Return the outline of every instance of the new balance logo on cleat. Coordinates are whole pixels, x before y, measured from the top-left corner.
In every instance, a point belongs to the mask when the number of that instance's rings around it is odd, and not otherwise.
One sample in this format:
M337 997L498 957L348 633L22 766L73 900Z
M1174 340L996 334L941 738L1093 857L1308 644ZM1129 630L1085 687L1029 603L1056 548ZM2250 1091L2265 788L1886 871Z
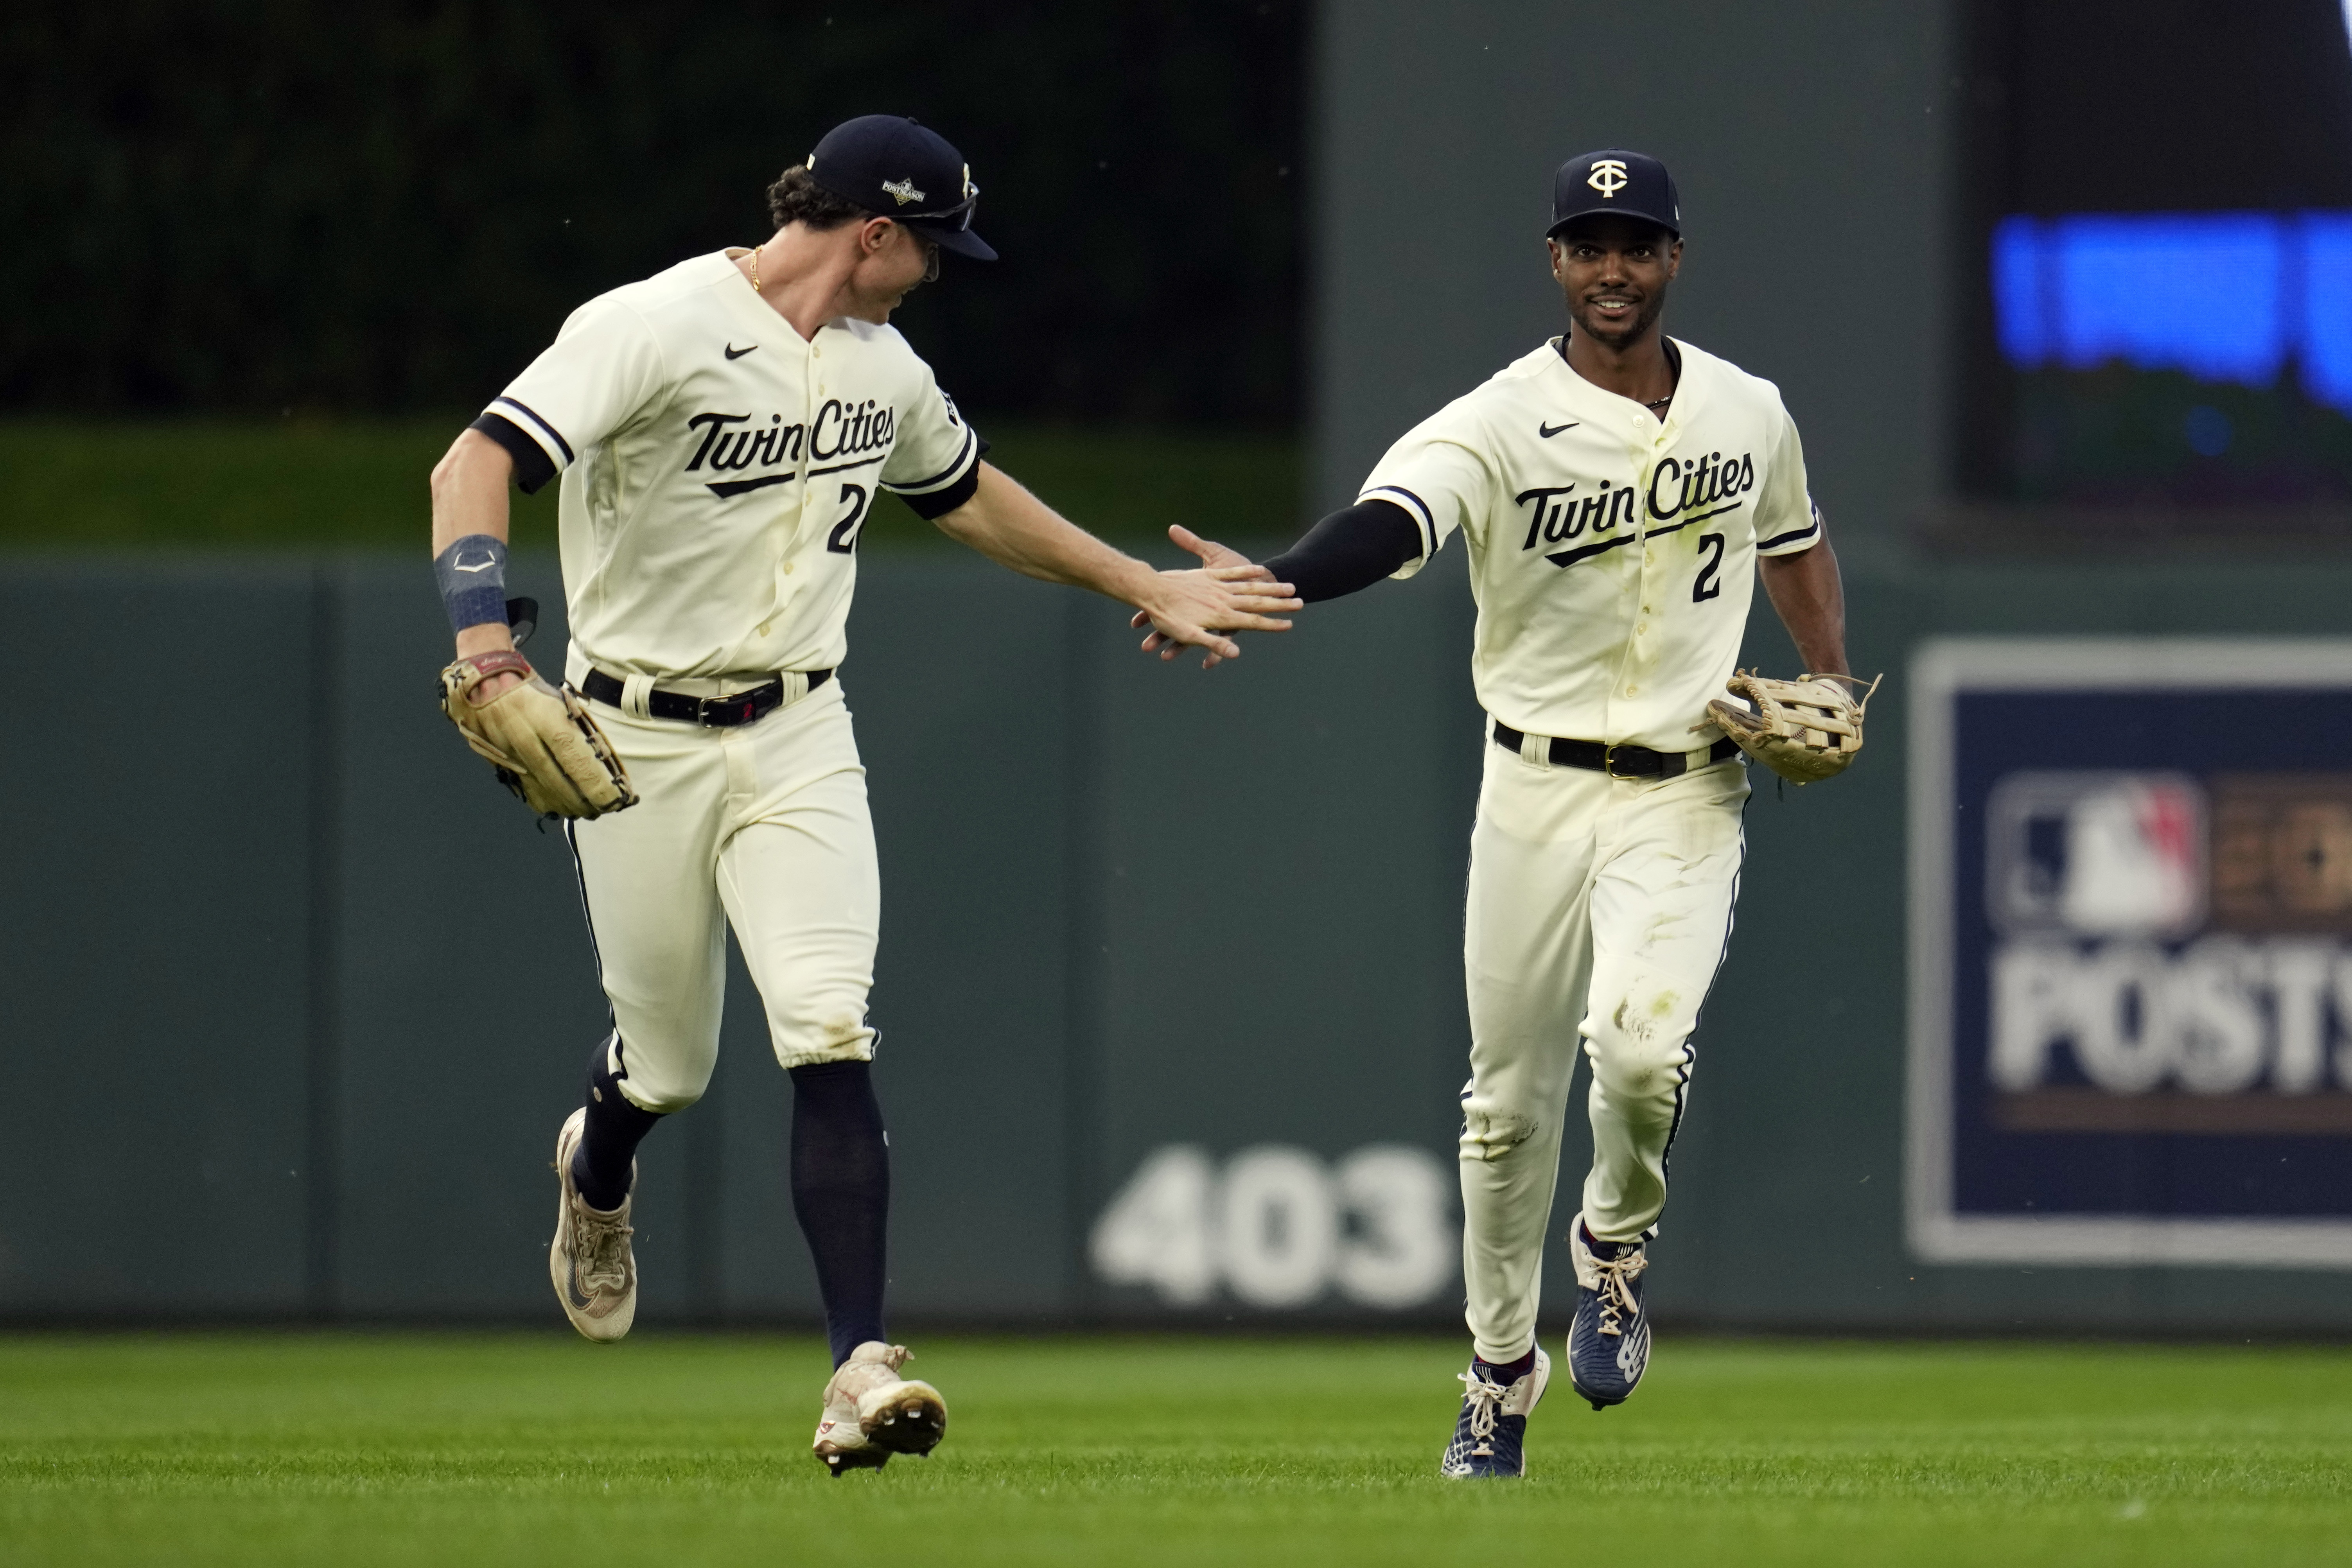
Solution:
M1598 1411L1623 1402L1635 1390L1645 1370L1651 1345L1651 1329L1643 1306L1641 1278L1647 1266L1645 1248L1640 1241L1611 1245L1590 1240L1580 1213L1571 1226L1570 1239L1579 1286L1577 1308L1568 1340L1567 1352L1572 1387Z
M1549 1377L1549 1357L1538 1347L1535 1352L1535 1364L1528 1374L1504 1384L1490 1380L1487 1368L1474 1360L1471 1369L1459 1376L1465 1392L1456 1427L1441 1460L1441 1475L1449 1479L1517 1478L1525 1475L1524 1443L1528 1416L1541 1398Z

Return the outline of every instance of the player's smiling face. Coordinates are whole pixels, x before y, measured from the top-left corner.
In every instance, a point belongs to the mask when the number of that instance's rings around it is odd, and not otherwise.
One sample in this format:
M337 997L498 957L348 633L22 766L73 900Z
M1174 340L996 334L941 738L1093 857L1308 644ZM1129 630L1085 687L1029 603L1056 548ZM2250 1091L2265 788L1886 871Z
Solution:
M1579 220L1549 244L1554 277L1560 283L1570 319L1576 329L1612 349L1623 349L1653 329L1662 314L1669 284L1678 270L1683 244L1659 226L1629 217L1601 216Z

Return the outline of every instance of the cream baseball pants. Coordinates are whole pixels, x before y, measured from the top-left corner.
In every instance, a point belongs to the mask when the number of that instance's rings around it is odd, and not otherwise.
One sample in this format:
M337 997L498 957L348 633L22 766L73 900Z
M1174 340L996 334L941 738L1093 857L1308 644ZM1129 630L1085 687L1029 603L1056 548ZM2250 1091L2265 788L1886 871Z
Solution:
M1588 1103L1595 1154L1582 1187L1581 1210L1595 1239L1623 1242L1651 1236L1665 1200L1667 1151L1684 1106L1693 1062L1690 1035L1726 948L1743 854L1742 819L1748 784L1737 758L1663 781L1613 779L1601 772L1535 762L1489 743L1471 852L1465 956L1473 1046L1460 1148L1467 1318L1480 1356L1504 1362L1525 1354L1534 1343L1541 1271L1579 1042L1593 1068Z
M775 1055L786 1069L828 1061L871 1059L874 1037L866 1017L878 934L879 875L863 772L840 681L730 729L634 716L600 703L592 709L622 758L642 800L629 810L572 824L572 837L595 953L626 1068L623 1092L643 1109L667 1113L691 1105L705 1092L716 1063L725 979L724 933L730 925L763 1003Z

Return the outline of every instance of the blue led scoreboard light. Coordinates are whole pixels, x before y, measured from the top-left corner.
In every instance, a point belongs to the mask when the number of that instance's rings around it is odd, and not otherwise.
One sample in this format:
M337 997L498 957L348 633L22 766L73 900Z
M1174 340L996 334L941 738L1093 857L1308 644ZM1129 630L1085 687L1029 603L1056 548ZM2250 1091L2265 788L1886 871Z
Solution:
M2005 360L2021 370L2089 370L2113 362L2271 391L2292 364L2309 398L2352 416L2352 212L2305 212L2297 214L2224 213L2011 216L1996 227L1990 258L1999 343Z

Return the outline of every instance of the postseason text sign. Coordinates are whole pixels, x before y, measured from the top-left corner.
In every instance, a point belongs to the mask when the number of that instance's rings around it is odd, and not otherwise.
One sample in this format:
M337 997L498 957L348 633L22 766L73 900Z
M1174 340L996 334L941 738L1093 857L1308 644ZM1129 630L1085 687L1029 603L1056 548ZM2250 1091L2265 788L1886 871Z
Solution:
M1911 1008L1907 1206L1912 1246L1930 1260L2352 1267L2352 641L1968 640L1925 644L1911 673Z

